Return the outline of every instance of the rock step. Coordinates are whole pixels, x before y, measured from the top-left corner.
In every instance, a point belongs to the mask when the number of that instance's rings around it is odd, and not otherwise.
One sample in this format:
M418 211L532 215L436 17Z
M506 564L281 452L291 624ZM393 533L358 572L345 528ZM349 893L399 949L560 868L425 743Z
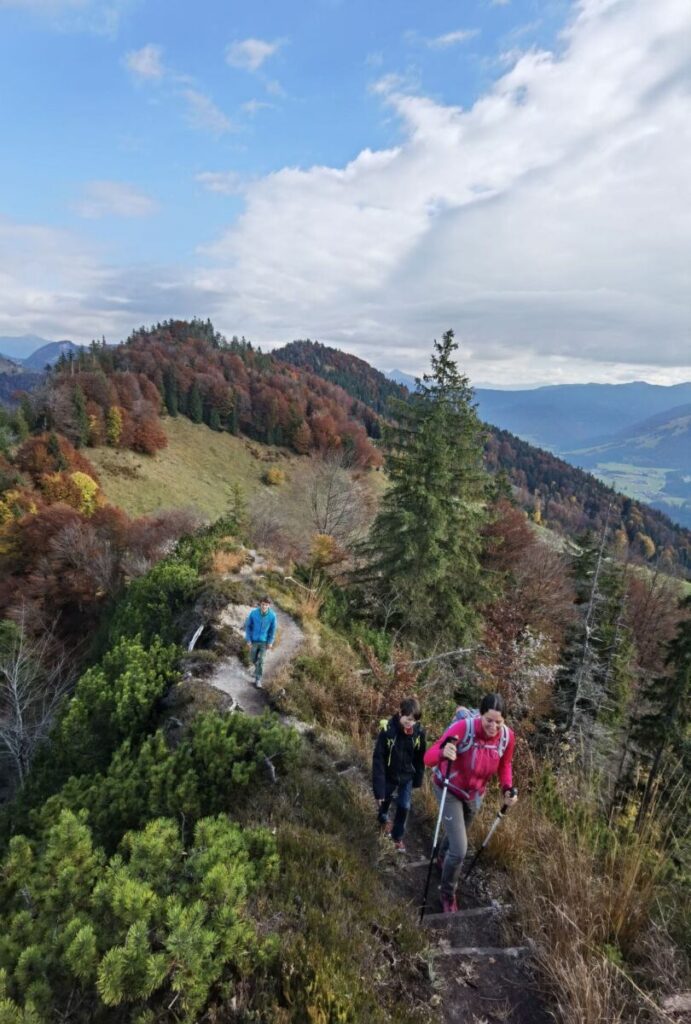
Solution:
M493 958L498 959L518 959L531 955L531 950L529 946L519 947L439 947L431 951L431 957L441 957L456 956L471 959Z
M423 920L423 924L427 924L434 925L440 923L452 923L457 920L488 916L506 912L510 909L510 905L503 905L493 901L490 905L485 906L462 909L452 914L440 912L429 913L425 913Z

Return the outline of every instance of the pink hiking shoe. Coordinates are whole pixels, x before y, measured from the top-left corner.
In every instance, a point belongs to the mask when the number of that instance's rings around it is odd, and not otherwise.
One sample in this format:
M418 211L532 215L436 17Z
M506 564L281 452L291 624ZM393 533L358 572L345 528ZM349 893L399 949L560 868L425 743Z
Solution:
M459 910L456 896L454 892L453 897L448 897L442 894L441 899L443 913L454 913Z

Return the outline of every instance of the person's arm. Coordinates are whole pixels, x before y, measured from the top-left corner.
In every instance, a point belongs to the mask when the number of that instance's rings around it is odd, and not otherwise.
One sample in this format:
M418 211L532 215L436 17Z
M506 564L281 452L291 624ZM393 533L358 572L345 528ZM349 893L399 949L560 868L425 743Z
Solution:
M245 639L248 644L252 642L252 621L253 611L251 611L247 617L245 624Z
M506 793L506 791L511 789L513 784L512 777L512 761L515 743L515 739L513 731L509 729L509 740L505 751L499 763L498 772L499 783L502 793Z
M471 727L472 719L463 719L446 729L438 741L426 750L424 757L424 764L428 767L436 767L443 758L443 750L447 742L451 741L455 746L464 737L466 728Z
M276 630L276 625L277 621L275 612L271 611L271 616L268 627L267 632L267 645L272 646L274 641Z
M426 737L424 729L421 729L419 738L420 742L419 747L416 752L415 765L415 773L413 781L413 788L421 788L424 775L424 759L426 751Z
M373 752L372 771L372 781L374 796L377 801L382 801L385 797L385 758L384 754L385 740L385 734L384 730L380 730Z

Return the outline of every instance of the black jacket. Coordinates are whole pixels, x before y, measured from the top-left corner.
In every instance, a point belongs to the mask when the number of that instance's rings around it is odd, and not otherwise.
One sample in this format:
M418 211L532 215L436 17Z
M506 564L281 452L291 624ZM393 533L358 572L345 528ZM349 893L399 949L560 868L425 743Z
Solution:
M424 772L423 760L426 748L425 730L419 723L415 723L411 736L407 735L400 726L400 716L396 713L380 731L373 752L372 780L375 799L384 800L386 783L397 784L413 780L413 788L421 787Z

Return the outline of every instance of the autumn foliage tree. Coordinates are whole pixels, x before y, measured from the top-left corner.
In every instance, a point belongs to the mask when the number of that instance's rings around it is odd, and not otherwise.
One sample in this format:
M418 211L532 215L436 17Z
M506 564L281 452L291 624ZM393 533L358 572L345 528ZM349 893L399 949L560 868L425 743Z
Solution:
M194 422L235 434L241 431L262 442L290 447L302 454L315 450L323 452L344 448L359 466L379 465L382 459L368 437L380 435L376 413L361 401L355 401L341 388L304 369L297 369L237 338L227 342L204 321L171 321L134 332L125 344L113 347L96 346L76 359L59 361L46 386L32 396L32 417L66 436L76 446L104 443L152 455L167 443L159 416L184 414Z

